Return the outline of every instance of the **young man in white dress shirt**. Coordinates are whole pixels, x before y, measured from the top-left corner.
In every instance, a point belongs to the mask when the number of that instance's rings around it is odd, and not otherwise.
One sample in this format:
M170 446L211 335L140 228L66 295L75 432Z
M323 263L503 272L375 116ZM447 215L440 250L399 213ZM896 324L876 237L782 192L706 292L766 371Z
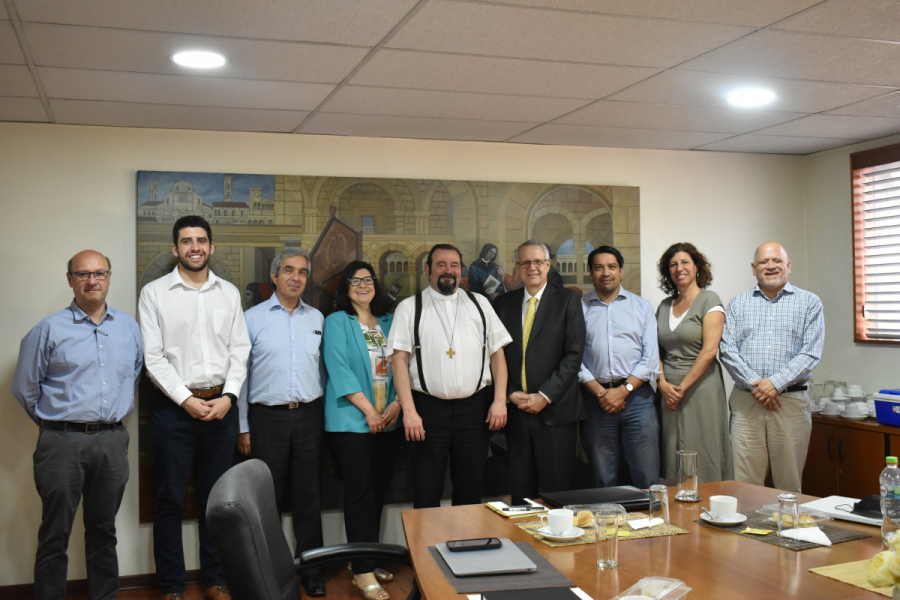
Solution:
M388 342L388 352L392 352L394 383L401 403L406 437L410 442L410 456L415 508L439 507L449 458L453 505L481 503L488 444L488 431L502 428L506 422L507 367L502 348L512 340L487 300L481 295L457 291L462 271L462 253L450 244L438 244L429 252L425 268L431 285L418 296L420 316L416 318L416 297L407 298L397 306ZM486 397L485 389L492 381L493 370L493 398Z
M181 217L173 226L173 253L178 259L178 265L172 273L146 285L140 295L139 318L144 342L145 364L149 376L157 388L151 420L151 435L155 453L154 553L158 582L165 600L182 600L185 583L185 571L181 521L190 475L193 468L198 507L201 574L208 599L229 600L217 555L205 522L206 503L213 484L232 465L238 434L238 409L234 407L245 377L247 360L251 347L242 310L241 295L235 286L212 273L208 263L215 249L209 224L200 216Z

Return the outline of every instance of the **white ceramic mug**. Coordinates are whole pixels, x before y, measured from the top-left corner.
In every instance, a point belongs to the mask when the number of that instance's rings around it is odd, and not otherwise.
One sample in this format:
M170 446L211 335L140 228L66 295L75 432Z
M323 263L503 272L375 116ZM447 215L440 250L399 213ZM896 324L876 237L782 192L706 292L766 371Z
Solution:
M737 498L730 496L718 495L710 497L710 511L716 520L725 521L731 521L736 518L737 510Z
M836 400L842 399L841 400L848 398L847 397L843 389L844 388L836 387L833 393L833 399Z
M546 515L542 515L540 518L543 526L545 518L547 521L546 525L551 533L555 535L563 535L574 527L574 511L567 509L553 509L546 512Z
M834 403L830 401L822 405L821 410L821 414L825 415L834 416L840 415L843 409L843 405Z
M849 386L848 392L851 397L861 397L865 395L865 393L860 385L853 384Z
M865 404L859 403L852 403L847 405L842 414L842 416L849 417L863 417L868 416L868 410Z

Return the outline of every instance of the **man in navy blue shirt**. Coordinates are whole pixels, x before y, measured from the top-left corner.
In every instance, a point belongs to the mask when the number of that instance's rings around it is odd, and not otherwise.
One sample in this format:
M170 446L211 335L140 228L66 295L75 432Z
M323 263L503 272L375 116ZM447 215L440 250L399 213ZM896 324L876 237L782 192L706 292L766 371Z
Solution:
M129 435L121 420L133 410L135 393L143 362L141 332L134 318L105 305L111 278L110 261L97 251L85 250L69 260L67 278L75 297L70 306L45 318L23 338L12 387L13 393L40 430L34 461L34 480L43 505L34 574L36 600L66 598L67 548L74 518L82 496L89 595L92 600L115 599L119 586L115 520L129 475L128 454Z

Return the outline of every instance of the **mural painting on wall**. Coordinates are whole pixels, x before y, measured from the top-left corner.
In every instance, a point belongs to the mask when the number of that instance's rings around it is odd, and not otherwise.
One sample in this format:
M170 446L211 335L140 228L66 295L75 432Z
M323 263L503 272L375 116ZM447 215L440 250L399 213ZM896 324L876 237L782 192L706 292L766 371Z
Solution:
M399 301L429 286L423 263L433 244L451 242L463 252L464 263L462 286L492 298L523 285L513 263L513 251L525 239L541 240L551 249L552 267L566 286L581 293L593 289L585 267L588 253L600 245L615 245L624 255L623 286L640 294L640 208L638 187L616 186L280 175L225 174L139 171L137 178L137 268L139 288L175 269L176 259L172 254L171 227L179 217L193 213L205 217L212 227L215 252L209 263L214 273L237 286L243 293L245 310L270 298L273 292L269 271L273 258L286 247L301 247L311 252L310 279L303 299L326 314L332 313L337 277L348 262L359 259L372 263L382 287ZM152 460L148 435L150 402L141 401L141 489L152 490ZM152 493L146 506L141 492L141 521L152 519ZM151 385L145 376L142 386Z

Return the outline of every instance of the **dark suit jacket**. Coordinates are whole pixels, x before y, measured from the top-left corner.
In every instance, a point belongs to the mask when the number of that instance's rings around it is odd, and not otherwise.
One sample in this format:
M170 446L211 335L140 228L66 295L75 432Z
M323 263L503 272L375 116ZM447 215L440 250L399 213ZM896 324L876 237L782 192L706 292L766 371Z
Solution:
M530 393L543 392L552 402L540 414L545 425L556 425L576 422L586 417L577 377L582 363L586 332L581 302L577 294L567 289L548 284L545 288L536 312L529 339L526 360L526 368ZM522 352L524 287L498 296L493 307L514 341L504 347L508 370L508 394L522 390Z

